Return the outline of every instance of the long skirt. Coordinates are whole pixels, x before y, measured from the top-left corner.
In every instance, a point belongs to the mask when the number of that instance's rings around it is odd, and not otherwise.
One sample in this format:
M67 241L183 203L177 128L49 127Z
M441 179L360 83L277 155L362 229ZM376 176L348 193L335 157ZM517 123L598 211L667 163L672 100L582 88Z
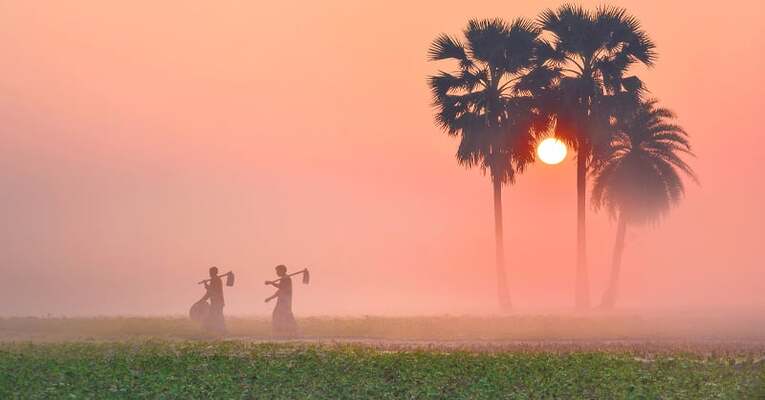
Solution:
M293 337L298 336L298 327L291 309L291 301L287 300L278 299L272 315L272 323L273 335L277 337Z
M217 334L226 334L225 320L223 314L223 304L214 304L210 306L210 309L204 324L205 329L210 332Z

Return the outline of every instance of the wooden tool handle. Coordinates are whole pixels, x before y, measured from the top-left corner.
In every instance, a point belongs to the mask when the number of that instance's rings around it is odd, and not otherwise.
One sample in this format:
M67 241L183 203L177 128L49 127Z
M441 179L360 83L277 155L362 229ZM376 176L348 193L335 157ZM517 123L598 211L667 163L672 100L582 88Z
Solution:
M302 269L304 270L299 270L299 271L288 274L287 276L293 276L298 274L305 273L307 270L307 268ZM278 278L278 279L270 281L267 282L271 282L275 283L285 278Z
M231 271L230 271L226 273L221 275L218 275L218 278L220 278L228 275L232 273ZM198 284L203 284L203 283L211 281L211 279L204 279L206 280L199 281Z

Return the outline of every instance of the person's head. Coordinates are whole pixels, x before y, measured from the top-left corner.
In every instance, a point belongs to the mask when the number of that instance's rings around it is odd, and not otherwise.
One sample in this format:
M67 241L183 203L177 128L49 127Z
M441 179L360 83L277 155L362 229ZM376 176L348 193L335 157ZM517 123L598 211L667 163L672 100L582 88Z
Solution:
M210 277L217 277L218 273L218 268L216 267L212 267L209 269L209 273Z
M287 269L285 265L277 265L275 268L276 272L278 276L282 277L286 275Z

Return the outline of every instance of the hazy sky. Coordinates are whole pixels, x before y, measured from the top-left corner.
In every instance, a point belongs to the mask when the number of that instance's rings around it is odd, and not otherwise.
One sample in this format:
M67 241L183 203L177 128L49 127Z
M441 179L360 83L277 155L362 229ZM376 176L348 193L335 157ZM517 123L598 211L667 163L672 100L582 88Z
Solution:
M272 277L274 264L312 268L312 284L296 286L296 314L462 313L495 310L491 186L488 178L455 163L456 142L435 128L425 76L453 66L425 61L428 44L442 31L458 35L470 17L531 18L559 1L424 2L358 1L307 2L207 1L17 1L0 2L0 286L0 315L83 314L181 314L203 294L196 281L205 277L210 265L237 272L237 285L226 292L228 314L267 314L272 309L262 301L273 292L261 283ZM765 190L763 183L762 103L765 40L763 2L711 2L615 1L638 17L659 47L656 68L638 71L660 103L677 112L699 158L691 161L702 181L660 227L630 229L623 266L622 306L679 307L714 305L765 305L765 275L762 258ZM506 249L513 301L520 310L572 307L575 252L575 162L571 157L559 166L532 165L505 194ZM592 296L599 300L607 276L616 225L606 215L590 212L588 227Z

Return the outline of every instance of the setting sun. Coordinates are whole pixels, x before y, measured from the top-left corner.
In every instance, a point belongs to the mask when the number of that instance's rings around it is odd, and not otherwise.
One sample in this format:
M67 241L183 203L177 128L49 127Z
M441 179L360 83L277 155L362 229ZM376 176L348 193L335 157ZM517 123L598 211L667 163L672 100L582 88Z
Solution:
M567 154L567 149L564 143L558 139L554 138L546 138L539 143L537 147L537 154L542 162L552 165L558 164L564 160Z

